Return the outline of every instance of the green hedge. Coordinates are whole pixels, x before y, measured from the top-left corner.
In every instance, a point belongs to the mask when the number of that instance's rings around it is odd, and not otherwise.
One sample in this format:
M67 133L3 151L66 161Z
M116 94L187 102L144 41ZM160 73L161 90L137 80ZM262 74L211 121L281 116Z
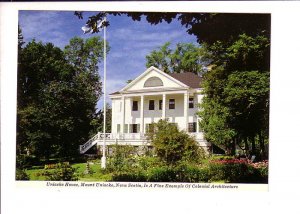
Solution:
M213 182L222 181L228 183L267 183L267 173L263 173L258 169L246 164L228 164L210 163L205 166L201 167L193 165L182 165L174 167L167 166L163 166L151 168L147 170L140 170L114 173L112 179L114 181L123 181L146 182L188 182L192 183L205 182Z

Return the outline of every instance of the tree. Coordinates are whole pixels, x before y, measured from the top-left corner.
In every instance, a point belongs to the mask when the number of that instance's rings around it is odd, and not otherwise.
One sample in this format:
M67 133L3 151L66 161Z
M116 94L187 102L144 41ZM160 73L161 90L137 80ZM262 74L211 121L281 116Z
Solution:
M202 59L202 49L199 47L191 43L177 43L175 51L170 48L171 43L168 42L163 45L157 50L153 50L150 54L146 56L146 61L147 59L146 65L147 67L154 66L158 68L167 73L175 73L192 72L196 74L203 73L203 65L206 63Z
M84 142L89 138L89 133L93 127L92 121L95 117L96 107L97 102L101 95L101 85L100 78L98 74L98 64L102 58L103 42L100 37L95 37L86 40L75 38L71 40L69 45L63 51L49 43L45 44L35 42L34 40L26 45L19 53L18 82L18 137L17 144L19 149L18 153L28 153L39 158L57 157L62 158L73 157L78 154L78 146Z
M93 129L90 134L92 135L96 132L103 132L104 116L104 109L101 109L96 113L94 118L91 123L93 127ZM106 107L106 133L110 133L111 131L111 127L112 123L111 118L112 120L112 109L111 107L107 102Z
M17 117L18 121L17 126L17 144L22 154L25 150L34 154L38 153L43 156L48 156L49 151L51 154L51 145L49 142L50 137L47 130L48 122L47 120L49 117L43 109L48 108L43 101L45 86L48 86L51 82L58 81L67 81L72 75L73 70L72 69L64 58L63 52L49 43L47 44L38 43L33 40L33 41L27 44L25 48L21 49L18 57L19 61L18 66L18 106ZM52 143L56 142L54 139Z
M238 144L243 148L247 154L251 153L261 157L265 157L264 142L268 140L269 96L269 46L270 44L268 38L261 36L252 37L244 34L241 34L238 39L230 44L225 44L217 42L209 47L208 51L211 56L213 65L212 70L208 72L204 75L203 90L204 97L199 115L202 119L200 124L205 133L205 137L213 143L220 145L226 150L228 154L235 154L235 145ZM260 152L256 151L256 147L257 137L259 140Z
M258 35L261 35L269 38L271 30L270 28L271 18L270 14L230 13L183 13L161 12L96 12L95 14L89 17L86 23L88 26L93 27L97 22L102 20L107 13L116 16L126 15L135 21L140 21L144 16L150 24L155 25L164 22L170 23L176 19L181 22L182 26L186 27L188 33L197 37L199 44L206 43L210 45L218 41L225 43L237 40L239 35L244 34L254 37ZM83 19L84 12L77 11L74 13L78 18ZM93 33L100 32L95 27ZM108 21L105 25L106 26L110 25Z
M168 165L175 165L181 161L185 160L194 161L199 161L204 155L204 151L198 146L196 141L186 133L183 131L179 131L178 127L174 124L172 124L165 120L161 120L157 123L153 123L153 128L149 129L148 135L148 139L151 143L157 156Z

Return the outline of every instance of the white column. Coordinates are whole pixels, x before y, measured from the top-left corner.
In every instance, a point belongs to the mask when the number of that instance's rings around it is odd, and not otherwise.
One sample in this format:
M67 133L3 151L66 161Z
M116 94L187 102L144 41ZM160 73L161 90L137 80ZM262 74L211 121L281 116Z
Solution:
M165 119L166 117L166 94L163 94L162 107L162 119Z
M125 98L123 94L122 99L122 106L121 110L122 120L121 126L120 129L121 127L120 133L124 133L124 129L125 119Z
M185 126L185 130L188 131L188 106L189 96L188 91L184 93L184 116Z
M197 115L196 126L196 132L199 133L199 117Z
M144 95L141 95L141 103L140 107L141 105L140 112L140 122L141 120L140 125L140 133L143 134L144 132Z

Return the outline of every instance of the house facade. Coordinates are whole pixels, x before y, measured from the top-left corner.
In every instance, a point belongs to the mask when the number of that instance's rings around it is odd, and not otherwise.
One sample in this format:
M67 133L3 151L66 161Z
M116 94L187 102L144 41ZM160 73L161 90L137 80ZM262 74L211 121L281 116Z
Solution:
M194 137L201 147L208 150L211 144L205 140L199 126L199 119L197 115L198 105L201 101L203 95L201 95L201 78L193 73L189 73L167 74L160 70L154 67L150 67L139 76L123 88L115 93L110 94L110 98L112 102L112 122L111 133L99 133L79 148L82 154L95 144L100 146L104 144L109 145L114 144L140 146L150 145L146 138L146 134L152 123L158 122L161 119L166 119L171 123L175 123L180 130L184 130Z

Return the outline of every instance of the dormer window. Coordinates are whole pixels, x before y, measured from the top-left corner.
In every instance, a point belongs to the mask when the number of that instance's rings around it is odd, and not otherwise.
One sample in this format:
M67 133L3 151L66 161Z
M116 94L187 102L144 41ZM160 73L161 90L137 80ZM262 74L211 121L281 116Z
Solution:
M157 77L151 77L147 79L144 84L144 87L156 87L163 86L163 83L161 79Z

